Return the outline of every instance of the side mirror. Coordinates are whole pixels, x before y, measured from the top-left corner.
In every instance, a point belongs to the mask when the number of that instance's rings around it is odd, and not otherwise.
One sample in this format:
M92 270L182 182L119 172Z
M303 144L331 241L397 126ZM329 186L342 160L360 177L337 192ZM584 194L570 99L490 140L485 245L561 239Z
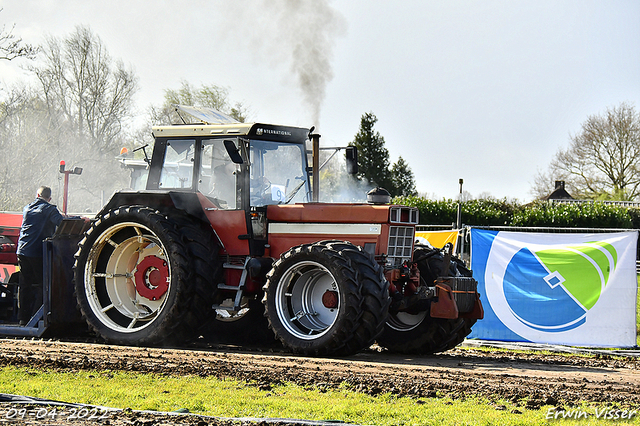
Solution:
M357 147L353 146L348 146L350 147L346 147L346 169L348 174L353 175L358 174L358 158Z
M238 164L243 164L243 160L234 142L230 140L224 140L223 142L226 150L229 156L233 163Z

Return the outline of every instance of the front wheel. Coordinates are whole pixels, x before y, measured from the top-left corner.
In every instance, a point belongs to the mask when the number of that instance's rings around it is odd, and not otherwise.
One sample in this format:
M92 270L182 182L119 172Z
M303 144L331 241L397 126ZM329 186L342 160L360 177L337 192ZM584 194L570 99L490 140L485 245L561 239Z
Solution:
M446 351L459 345L470 332L472 327L476 320L463 318L453 319L431 318L426 311L418 314L398 313L394 315L390 315L383 333L378 339L379 345L393 352L412 354L432 354Z
M370 255L350 243L334 241L325 241L295 247L284 253L267 276L264 302L270 326L282 344L295 352L308 355L351 354L369 346L382 330L389 306L388 285L381 268Z
M476 319L460 318L454 319L432 318L428 310L416 313L399 312L389 315L383 332L377 340L378 344L393 352L406 353L431 354L445 351L453 348L462 342L471 331L471 327L475 324ZM414 252L414 260L419 268L421 280L426 285L432 285L436 278L443 275L460 276L471 276L471 273L458 258L453 257L447 268L444 264L445 257L439 249L433 249L422 246L417 246Z

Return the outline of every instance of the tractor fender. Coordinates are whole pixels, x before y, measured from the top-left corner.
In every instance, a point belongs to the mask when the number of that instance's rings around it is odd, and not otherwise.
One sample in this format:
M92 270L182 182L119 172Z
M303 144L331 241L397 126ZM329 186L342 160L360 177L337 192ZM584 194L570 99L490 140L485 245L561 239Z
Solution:
M153 190L146 190L142 191L121 191L114 194L109 201L98 214L99 216L119 207L132 205L148 207L159 211L165 214L170 210L175 209L182 210L190 216L194 217L206 223L209 222L205 214L197 193L192 192Z
M146 190L139 191L122 191L116 192L98 214L97 217L104 215L113 210L126 206L139 206L148 207L158 211L166 216L173 216L176 210L186 213L186 215L194 218L202 222L210 225L210 221L205 214L203 205L198 193L182 191ZM222 240L212 227L212 230L219 245L223 246Z

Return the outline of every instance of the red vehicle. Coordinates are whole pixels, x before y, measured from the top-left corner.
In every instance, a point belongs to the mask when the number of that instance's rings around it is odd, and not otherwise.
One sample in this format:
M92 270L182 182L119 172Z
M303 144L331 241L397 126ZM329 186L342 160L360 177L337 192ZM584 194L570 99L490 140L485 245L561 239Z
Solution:
M16 251L20 228L22 221L22 215L18 213L12 213L0 212L0 265L7 266L13 266L17 264L17 260ZM8 277L5 275L1 275L2 282L8 281Z
M284 346L297 353L320 355L354 353L376 342L394 351L431 353L449 349L460 343L483 312L470 271L448 250L414 246L414 233L418 218L418 209L388 204L389 196L371 193L371 203L353 204L318 203L319 136L304 128L229 122L220 125L206 123L153 127L155 141L145 190L117 192L85 231L79 224L67 226L68 240L78 239L74 265L73 289L83 318L94 332L110 343L133 345L160 345L177 343L198 334L223 333L226 325L251 336L272 333ZM62 282L50 281L51 293L57 287L71 287L68 277ZM313 146L312 166L307 165L307 141ZM269 324L258 320L265 315ZM347 158L357 157L352 150Z
M0 318L5 320L10 319L16 309L16 302L14 296L15 285L17 282L17 275L14 274L16 270L17 260L16 251L20 228L22 220L22 215L15 213L0 213L0 314Z

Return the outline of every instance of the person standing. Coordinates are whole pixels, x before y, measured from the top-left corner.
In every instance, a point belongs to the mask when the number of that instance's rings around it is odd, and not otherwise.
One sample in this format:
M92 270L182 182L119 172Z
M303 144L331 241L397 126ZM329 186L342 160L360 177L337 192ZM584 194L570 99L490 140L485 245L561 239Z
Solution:
M54 234L56 227L63 221L63 216L58 210L56 206L50 203L51 199L51 188L42 185L37 192L37 198L23 209L23 219L18 242L17 253L20 271L19 280L19 323L24 326L43 303L43 241Z

